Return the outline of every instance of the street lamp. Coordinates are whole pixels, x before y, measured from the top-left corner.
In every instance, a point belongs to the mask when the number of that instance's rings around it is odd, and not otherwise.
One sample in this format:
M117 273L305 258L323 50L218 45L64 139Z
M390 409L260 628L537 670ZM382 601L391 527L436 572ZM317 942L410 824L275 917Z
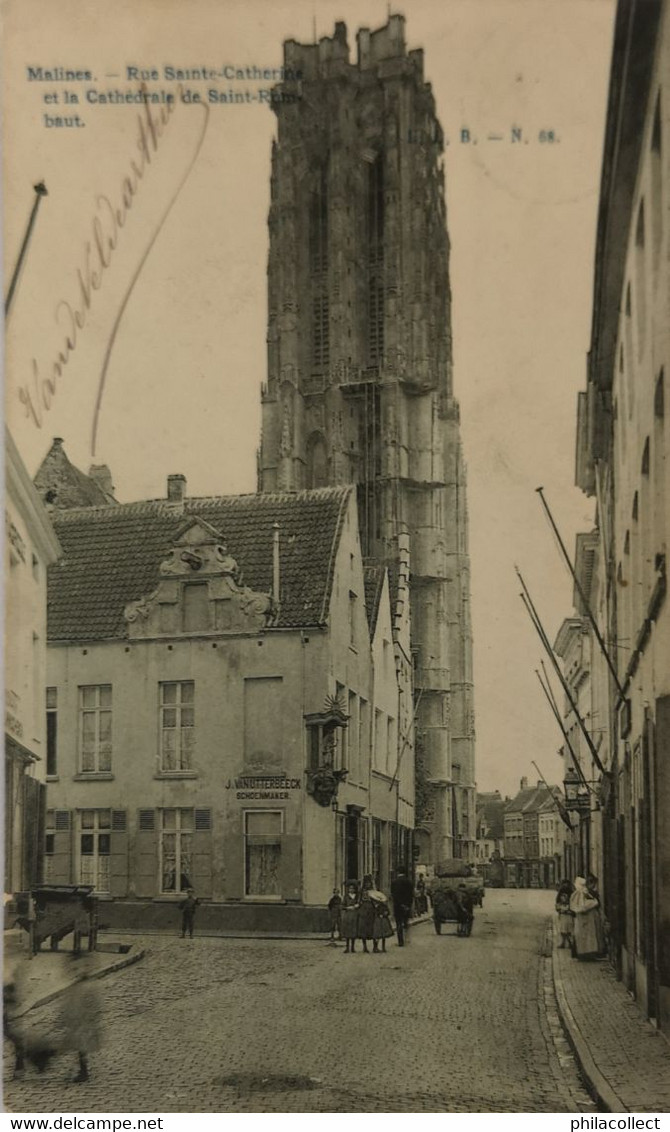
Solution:
M567 768L563 783L566 802L566 809L579 812L589 811L590 807L590 802L588 788L585 792L582 788L581 778L573 766Z

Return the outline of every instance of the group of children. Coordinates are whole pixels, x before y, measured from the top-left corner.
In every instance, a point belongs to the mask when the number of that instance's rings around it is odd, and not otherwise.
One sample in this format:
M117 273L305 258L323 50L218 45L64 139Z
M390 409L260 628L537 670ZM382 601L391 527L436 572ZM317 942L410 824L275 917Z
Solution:
M373 953L386 951L386 940L395 934L391 923L390 908L386 896L374 887L372 876L368 874L363 879L360 886L354 881L348 882L344 897L341 896L339 889L335 888L328 905L330 915L331 941L335 941L335 937L345 942L345 954L354 953L356 941L361 939L364 952L369 952L368 943L372 942Z

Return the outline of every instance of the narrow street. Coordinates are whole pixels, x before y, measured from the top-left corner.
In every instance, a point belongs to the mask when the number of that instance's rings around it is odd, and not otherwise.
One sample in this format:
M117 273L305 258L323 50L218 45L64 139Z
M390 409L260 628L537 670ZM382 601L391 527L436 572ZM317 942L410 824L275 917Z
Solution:
M150 1112L193 1111L254 1112L542 1112L595 1111L580 1081L557 1017L548 960L547 929L554 901L551 892L489 890L470 939L435 934L431 922L415 926L409 946L400 950L392 939L386 955L345 954L318 941L276 941L146 936L139 942L148 949L145 960L98 983L104 1002L106 1043L92 1058L92 1080L86 1085L68 1083L75 1070L73 1055L55 1059L41 1078L31 1069L24 1080L5 1084L5 1106L13 1112ZM59 1012L56 1002L35 1013L35 1026L51 1029Z

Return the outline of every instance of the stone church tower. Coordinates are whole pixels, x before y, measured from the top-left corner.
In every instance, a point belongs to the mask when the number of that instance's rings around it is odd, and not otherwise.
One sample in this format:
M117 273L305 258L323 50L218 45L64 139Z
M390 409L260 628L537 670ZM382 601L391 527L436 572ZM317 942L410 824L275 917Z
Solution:
M453 397L448 239L444 190L443 139L431 88L423 76L423 51L405 49L404 18L395 14L379 31L359 30L356 63L350 62L345 24L315 44L284 43L284 78L272 95L279 128L272 152L268 294L268 381L263 390L263 420L258 489L268 491L357 483L364 554L393 566L398 558L398 535L410 534L412 649L415 675L417 795L417 843L421 861L474 856L475 816L474 728L466 493L457 401Z

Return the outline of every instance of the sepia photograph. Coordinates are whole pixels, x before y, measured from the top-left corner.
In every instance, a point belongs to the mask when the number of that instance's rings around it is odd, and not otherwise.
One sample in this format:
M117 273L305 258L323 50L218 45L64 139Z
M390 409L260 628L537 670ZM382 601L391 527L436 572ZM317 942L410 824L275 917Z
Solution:
M670 0L3 0L1 98L5 541L3 578L5 718L3 1004L3 1112L50 1115L52 1129L74 1114L136 1114L132 1128L177 1128L178 1114L564 1114L572 1129L657 1128L670 1109L670 630L666 546L670 528L670 426L665 423L665 364L670 365Z

